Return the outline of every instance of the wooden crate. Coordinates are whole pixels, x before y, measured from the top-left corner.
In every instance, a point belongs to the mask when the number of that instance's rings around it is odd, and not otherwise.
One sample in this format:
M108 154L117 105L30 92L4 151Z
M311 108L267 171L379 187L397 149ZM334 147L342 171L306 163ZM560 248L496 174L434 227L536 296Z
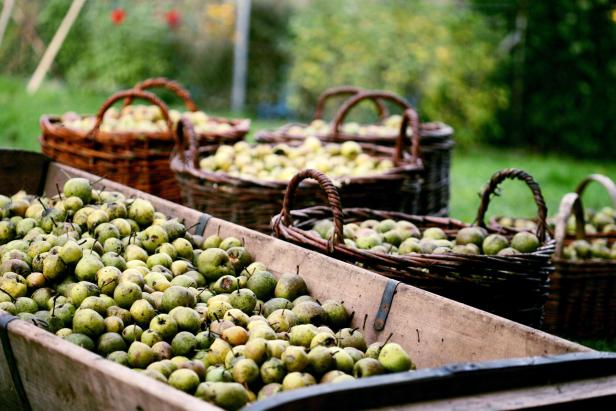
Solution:
M222 236L235 236L244 240L247 248L257 261L264 262L277 276L286 271L294 271L297 265L313 296L321 300L332 298L342 299L349 310L355 312L353 325L363 330L368 343L386 339L389 334L408 351L418 368L440 367L447 364L590 351L588 348L375 274L357 267L273 238L107 180L101 180L97 186L150 200L157 209L168 215L184 218L187 226L200 222L194 229L197 234L211 235L219 230ZM160 410L217 409L197 399L100 357L21 320L8 323L8 337L15 359L15 365L26 395L33 410L102 409ZM0 194L10 194L20 189L54 195L70 176L84 177L94 182L97 177L82 171L47 160L37 154L6 150L0 152ZM6 356L0 363L0 409L21 409L19 395L11 375L10 364ZM11 351L6 343L2 342L3 352Z

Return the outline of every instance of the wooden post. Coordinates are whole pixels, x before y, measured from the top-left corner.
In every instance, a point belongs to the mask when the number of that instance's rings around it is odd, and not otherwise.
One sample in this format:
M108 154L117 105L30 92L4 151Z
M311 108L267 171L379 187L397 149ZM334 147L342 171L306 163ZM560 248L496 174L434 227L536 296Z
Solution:
M234 36L234 56L233 77L231 103L233 111L241 111L244 107L245 102L247 69L248 47L250 18L251 0L237 0L236 26Z
M14 4L14 0L4 0L3 5L2 12L0 16L0 46L2 43L3 37L5 33L12 11Z
M69 31L78 16L81 9L85 3L85 0L73 0L73 1L67 13L61 23L51 42L47 48L40 62L30 80L27 86L27 91L31 94L35 93L38 89L47 72L51 66Z

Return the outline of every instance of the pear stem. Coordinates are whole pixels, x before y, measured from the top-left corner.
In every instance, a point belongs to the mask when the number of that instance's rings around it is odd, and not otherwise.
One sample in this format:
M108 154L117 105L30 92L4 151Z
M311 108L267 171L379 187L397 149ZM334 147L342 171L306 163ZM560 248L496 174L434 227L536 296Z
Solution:
M2 292L10 297L12 303L15 303L16 301L16 300L11 294L4 290L5 289L0 288L0 292L1 290Z

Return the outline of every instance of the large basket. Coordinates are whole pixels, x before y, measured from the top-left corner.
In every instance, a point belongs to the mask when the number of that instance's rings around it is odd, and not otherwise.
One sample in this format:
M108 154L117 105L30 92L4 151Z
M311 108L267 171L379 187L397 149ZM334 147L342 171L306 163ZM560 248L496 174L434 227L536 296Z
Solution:
M424 166L422 190L417 213L424 215L436 215L447 216L449 211L451 154L454 145L453 138L453 128L441 122L420 123L419 134L419 142ZM381 101L386 100L400 106L403 110L412 109L411 104L397 95L384 91L362 91L356 88L346 86L328 90L319 97L313 119L321 119L325 102L331 97L344 94L351 95L338 110L328 132L315 135L326 141L340 142L350 140L380 145L391 146L395 144L396 134L364 135L345 134L341 127L350 110L365 100L374 100L381 120L386 118L388 113ZM257 134L257 141L266 142L287 142L291 140L303 138L289 133L291 127L306 126L299 124L290 124L273 131L263 131Z
M209 121L220 124L224 124L229 126L229 130L223 131L203 130L197 132L201 144L211 144L215 145L224 144L232 144L243 139L248 132L250 127L250 119L231 119L219 117L208 116ZM163 88L169 90L182 99L188 111L194 112L198 111L198 107L191 97L189 92L177 82L163 77L148 79L136 84L133 88L140 90L155 88ZM131 103L132 99L128 97L123 104L125 106Z
M548 280L551 269L549 260L554 248L553 241L546 241L545 222L547 210L538 184L525 172L515 169L506 169L494 174L483 194L477 216L477 224L485 228L484 219L491 195L502 181L509 178L522 180L531 188L537 204L540 226L537 234L542 245L535 253L506 256L497 256L452 254L412 254L399 256L347 247L342 240L344 222L355 222L370 219L386 219L405 220L411 222L421 229L438 226L453 238L460 229L468 226L460 221L448 218L431 216L419 216L360 208L342 208L340 197L336 188L326 176L316 170L303 170L290 181L285 197L281 213L272 219L273 234L283 239L351 263L359 265L386 276L471 305L531 326L541 326L544 305L547 296ZM298 186L304 179L316 179L326 193L330 207L314 207L291 212ZM333 216L334 234L330 240L324 240L310 229L316 221ZM488 227L488 232L496 232Z
M287 182L252 179L233 176L223 173L206 171L199 168L199 159L214 153L214 149L210 147L198 147L190 122L183 118L177 129L178 147L171 160L171 166L181 187L183 204L238 224L264 232L269 232L271 217L279 211L282 204ZM405 135L401 134L395 149L367 144L361 144L363 151L378 158L393 158L394 168L381 174L357 177L345 177L336 180L340 194L346 203L356 206L378 207L391 210L416 209L420 189L422 165L418 153L417 137L412 138L411 154L405 153L404 146L407 139ZM297 202L305 208L323 201L324 196L318 185L307 181ZM416 128L418 123L414 112L408 111L404 114L403 126L401 130L405 132L409 122Z
M40 122L42 133L40 140L42 152L49 157L57 161L107 178L146 192L174 201L180 201L180 191L173 174L169 167L169 157L174 147L173 128L167 106L158 97L146 91L134 90L126 90L114 94L103 103L97 114L94 127L89 131L81 131L65 127L58 117L42 116ZM143 99L159 107L169 131L165 132L107 132L100 130L105 112L115 103L127 98L138 98Z
M616 240L616 233L600 233L586 236L584 228L584 215L581 196L585 186L591 181L606 182L591 175L578 187L579 194L569 193L562 199L555 232L556 250L552 260L555 267L550 288L549 302L546 306L546 328L553 332L578 338L614 338L616 334L616 260L568 260L562 256L565 245L576 239L585 239L589 240L604 239L611 246ZM576 220L576 234L573 238L566 233L568 217L574 213Z

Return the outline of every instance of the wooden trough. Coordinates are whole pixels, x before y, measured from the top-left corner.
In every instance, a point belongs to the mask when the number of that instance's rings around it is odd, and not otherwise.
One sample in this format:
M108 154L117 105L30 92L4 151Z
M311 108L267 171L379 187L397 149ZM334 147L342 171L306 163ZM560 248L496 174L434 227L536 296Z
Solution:
M101 180L95 186L150 200L158 210L168 215L184 218L188 226L199 223L193 230L198 234L211 235L219 230L222 236L235 236L244 240L246 247L257 261L265 263L276 275L297 269L305 280L312 295L321 300L332 298L343 300L348 309L355 312L353 326L362 329L368 343L386 339L389 334L407 350L421 372L438 376L443 370L423 370L461 362L474 362L582 352L596 360L596 354L588 348L375 274L357 267L293 245L107 180ZM120 409L133 410L205 410L218 408L83 349L30 324L5 314L0 314L0 332L3 355L0 365L0 409L67 410L87 409L92 410ZM50 161L40 154L3 149L0 153L0 194L11 194L21 189L38 193L55 194L57 184L61 187L69 176L84 177L95 183L99 177ZM544 400L556 402L556 393L542 395ZM333 388L319 386L307 392L324 392ZM410 372L408 376L391 375L391 383L414 374ZM388 384L387 377L379 377L373 384ZM610 393L616 393L616 384L612 383ZM367 380L356 383L373 385Z

